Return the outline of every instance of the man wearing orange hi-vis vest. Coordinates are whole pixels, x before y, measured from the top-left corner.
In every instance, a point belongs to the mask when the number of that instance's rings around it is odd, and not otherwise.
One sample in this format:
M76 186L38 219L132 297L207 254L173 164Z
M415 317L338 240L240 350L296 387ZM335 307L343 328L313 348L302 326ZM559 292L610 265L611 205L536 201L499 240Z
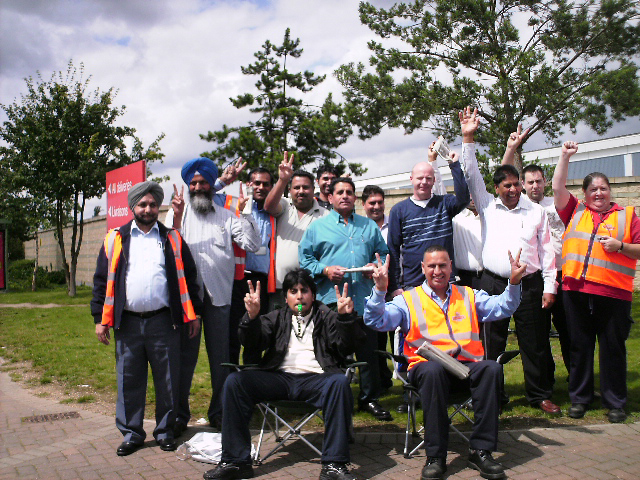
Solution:
M468 382L473 400L474 423L469 443L470 449L468 466L480 471L482 477L493 479L506 478L503 466L492 458L492 453L497 447L502 367L498 362L486 359L480 333L480 323L495 321L510 315L518 308L521 298L521 280L528 266L520 261L520 252L516 253L515 260L508 251L511 268L510 281L501 295L490 295L483 291L449 283L452 263L445 246L434 245L426 249L422 263L422 269L426 279L420 286L406 290L389 302L384 303L389 281L388 260L383 264L378 256L373 275L375 286L367 299L363 319L366 325L377 331L393 331L399 326L405 336L404 354L409 358L409 382L419 390L424 414L426 463L421 476L422 480L443 478L446 468L449 421L447 410L449 391L461 382L445 368L444 364L437 360L428 360L417 353L418 349L426 344L444 354L449 355L469 368Z
M165 222L178 230L192 249L198 272L198 283L201 288L203 307L202 321L211 379L212 395L207 414L211 426L219 428L223 414L221 400L222 387L229 371L220 364L230 361L230 337L238 333L230 330L230 310L234 278L240 278L244 271L246 252L256 252L260 247L260 235L255 221L250 214L246 215L242 213L248 199L243 196L241 187L239 198L235 199L214 192L233 182L244 167L240 160L228 166L219 180L218 169L214 162L208 158L201 157L189 161L182 168L181 175L188 188L188 203L184 197L184 186L180 193L174 184L174 195ZM174 435L179 436L186 428L191 416L189 406L189 395L200 346L200 336L191 338L183 332L181 344L180 386L178 416Z
M151 367L156 393L156 427L153 434L161 449L167 451L175 450L174 430L177 409L180 354L180 332L183 327L191 338L199 336L202 304L199 295L196 266L187 245L177 231L166 227L156 220L164 195L162 188L156 182L149 181L135 184L128 192L128 202L135 219L117 229L109 230L99 254L95 273L91 309L99 341L108 346L112 327L116 344L116 367L118 391L116 409L116 425L125 438L117 450L117 455L124 456L133 453L142 446L146 436L143 426L147 381L148 363Z

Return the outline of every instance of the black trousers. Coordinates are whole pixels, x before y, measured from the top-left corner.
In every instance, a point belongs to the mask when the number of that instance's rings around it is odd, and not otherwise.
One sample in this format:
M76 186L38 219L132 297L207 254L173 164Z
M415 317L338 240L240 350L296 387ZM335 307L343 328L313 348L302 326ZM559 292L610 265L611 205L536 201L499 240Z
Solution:
M232 294L231 306L229 322L229 352L230 362L238 365L241 348L241 344L238 337L238 329L240 321L246 312L244 301L245 296L249 291L247 282L251 280L255 289L257 281L260 281L261 287L261 298L260 315L268 313L269 309L268 278L267 274L256 272L245 272L245 278L241 280L234 280Z
M379 348L379 332L373 330L364 324L361 317L358 318L360 324L365 336L361 343L358 344L355 350L355 354L357 362L365 362L368 364L359 368L359 379L360 391L358 397L358 403L361 404L367 403L378 399L382 392L381 379L381 367L380 356L374 352ZM326 306L337 312L337 303L331 303ZM388 367L385 362L385 367Z
M570 350L571 346L570 337L565 311L562 290L562 275L560 270L557 275L558 291L555 301L551 309L543 309L543 313L546 323L550 330L552 322L558 335L563 361L568 372L570 372Z
M279 371L245 370L230 374L225 384L223 392L222 447L222 461L236 463L250 463L251 436L249 429L249 422L256 404L263 401L287 400L306 401L322 409L325 425L325 431L321 458L322 462L350 462L348 441L353 407L353 399L349 380L343 373L301 374L292 374Z
M482 271L478 272L469 270L457 269L457 274L460 279L456 284L463 286L467 286L477 290L481 289L480 284L480 279L482 275Z
M442 365L435 361L420 362L409 371L409 379L412 385L419 389L424 415L426 456L446 458L448 447L449 421L447 412L448 400L450 391L470 387L473 401L474 423L470 440L470 449L497 450L500 384L502 377L502 366L493 360L485 360L478 362L464 362L471 370L469 381L462 381L448 373Z
M629 335L632 322L631 315L631 302L613 298L579 292L564 291L564 302L571 339L571 370L569 378L569 395L572 403L589 404L593 401L594 383L594 353L596 337L599 345L600 385L603 405L607 408L624 408L627 400L627 386L626 377L627 371L626 348L625 343Z
M541 273L537 272L523 278L521 302L513 316L515 321L516 333L521 354L524 375L526 400L532 405L536 405L552 396L554 377L554 366L549 339L549 328L546 322L542 308L543 280ZM481 323L481 333L487 358L495 361L499 354L505 350L508 336L509 318L492 322ZM485 269L480 280L481 288L491 295L501 294L506 288L508 280L494 275Z

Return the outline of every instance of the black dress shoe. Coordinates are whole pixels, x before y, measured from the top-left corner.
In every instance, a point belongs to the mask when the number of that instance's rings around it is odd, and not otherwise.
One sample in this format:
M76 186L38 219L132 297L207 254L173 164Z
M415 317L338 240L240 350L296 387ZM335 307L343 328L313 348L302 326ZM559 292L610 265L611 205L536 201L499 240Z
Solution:
M173 430L174 438L177 438L181 436L187 429L187 425L181 422L177 422L174 427Z
M174 439L164 438L166 439L157 440L157 443L162 451L174 451L177 449L177 445Z
M218 432L221 432L222 428L222 420L221 416L217 416L209 419L209 424L211 428Z
M627 417L627 415L623 409L618 408L616 409L611 409L608 413L608 418L609 422L614 423L621 423L625 421Z
M253 478L254 474L252 464L236 464L224 462L220 462L215 468L204 473L203 478L206 480L216 479L229 480L233 480Z
M494 480L507 478L503 466L493 459L491 452L487 450L470 450L470 454L468 460L468 466L479 471L482 477L487 479Z
M127 456L133 453L142 447L142 444L138 443L130 442L122 442L117 449L117 456Z
M356 480L356 477L351 474L348 469L345 463L332 462L330 463L323 463L322 466L319 478L319 480Z
M446 460L445 458L437 457L427 457L426 463L422 470L421 475L421 480L439 480L443 478L445 472L447 471Z
M568 410L568 416L575 419L578 419L583 418L587 409L587 405L583 404L575 403L570 406Z
M384 421L389 421L393 420L393 419L389 411L384 409L376 400L365 403L361 403L359 406L360 411L365 411L369 413L379 420Z
M407 402L402 402L401 405L400 403L396 409L397 412L402 413L407 413L408 411L409 406Z

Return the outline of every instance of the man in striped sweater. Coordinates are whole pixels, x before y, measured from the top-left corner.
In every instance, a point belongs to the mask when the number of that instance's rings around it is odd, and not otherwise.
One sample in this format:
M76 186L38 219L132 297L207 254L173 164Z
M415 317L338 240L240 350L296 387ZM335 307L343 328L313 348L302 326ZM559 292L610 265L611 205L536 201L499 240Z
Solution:
M388 246L391 258L389 271L390 283L390 291L395 297L405 289L421 285L425 279L421 266L422 257L429 246L436 245L443 245L452 259L453 257L453 236L452 219L470 203L470 195L456 152L451 152L448 160L454 183L454 195L450 194L438 195L433 193L435 171L431 162L420 162L413 167L410 178L413 188L413 196L393 206L390 212L389 219ZM436 155L431 144L429 148L430 157ZM454 265L452 276L456 273Z

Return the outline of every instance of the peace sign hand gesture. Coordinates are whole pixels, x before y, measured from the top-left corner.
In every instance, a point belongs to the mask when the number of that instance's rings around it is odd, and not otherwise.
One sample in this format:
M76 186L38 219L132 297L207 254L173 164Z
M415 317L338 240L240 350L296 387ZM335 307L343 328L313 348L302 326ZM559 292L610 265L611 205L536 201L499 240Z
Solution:
M221 176L220 175L220 179L226 186L236 181L238 177L243 170L246 166L248 162L242 162L242 157L239 157L234 164L233 162L225 168Z
M173 197L171 201L171 205L174 212L174 217L182 217L184 210L185 205L184 198L184 185L183 185L179 194L177 186L173 183L174 193Z
M251 280L248 280L249 292L245 296L244 301L245 305L248 315L251 320L255 319L260 313L260 296L261 288L260 281L257 281L255 291Z
M287 159L288 152L286 150L284 153L284 157L282 162L279 166L279 178L286 182L290 180L293 175L294 170L293 168L294 154L292 153L289 157L289 159Z
M237 204L237 212L243 213L241 212L243 212L248 200L248 197L245 197L243 191L242 183L240 183L239 186L239 194Z
M520 257L522 249L520 249L515 259L512 256L510 250L508 250L508 254L511 265L511 273L510 282L513 286L519 284L526 271L527 266L528 265L524 263L520 263Z
M335 292L337 300L337 310L339 314L351 314L354 309L354 304L352 299L348 295L348 283L345 283L343 289L343 295L340 294L339 287L335 284Z
M523 133L522 130L522 124L518 124L517 131L511 133L507 141L507 149L513 150L517 149L529 132L531 128L527 128Z
M376 253L376 258L377 262L374 262L373 265L374 270L372 275L375 285L376 289L381 292L386 292L388 288L389 278L388 273L388 269L390 260L390 256L387 254L385 261L385 263L382 263L379 253Z

